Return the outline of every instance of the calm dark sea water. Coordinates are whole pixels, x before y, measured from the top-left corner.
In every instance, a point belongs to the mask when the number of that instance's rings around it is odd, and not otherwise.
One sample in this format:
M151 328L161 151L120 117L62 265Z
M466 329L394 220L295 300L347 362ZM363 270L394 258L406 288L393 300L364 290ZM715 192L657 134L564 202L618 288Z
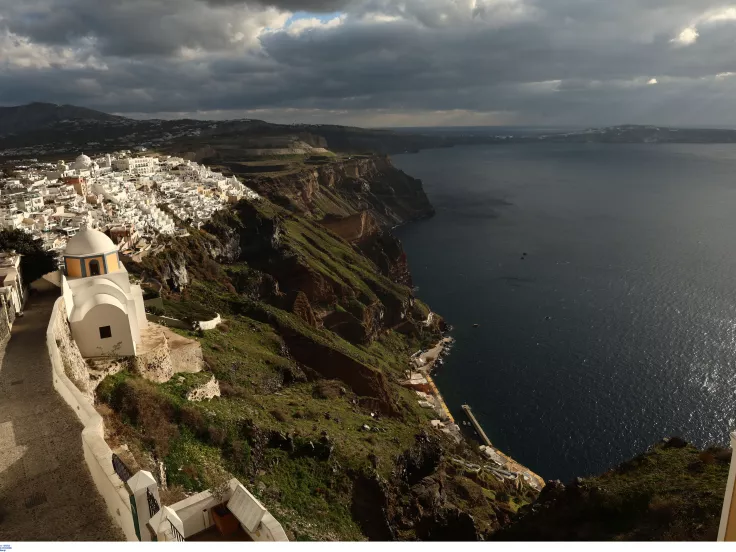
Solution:
M459 405L470 403L494 444L546 478L570 478L604 471L666 436L680 435L699 445L727 442L727 432L734 427L736 400L736 146L706 145L591 145L542 144L467 147L393 156L394 164L421 180L438 213L433 219L399 228L420 296L455 327L456 348L437 374L438 385L458 420L464 419Z

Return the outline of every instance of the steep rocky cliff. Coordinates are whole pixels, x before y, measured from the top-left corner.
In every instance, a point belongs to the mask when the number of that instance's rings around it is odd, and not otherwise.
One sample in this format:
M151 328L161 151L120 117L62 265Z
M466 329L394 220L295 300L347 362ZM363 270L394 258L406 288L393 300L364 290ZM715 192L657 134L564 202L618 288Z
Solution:
M468 540L533 540L714 539L731 452L717 449L701 451L675 438L598 477L579 479L569 486L551 481L540 496L521 480L501 479L484 465L475 443L455 440L429 423L437 414L421 407L414 392L398 384L405 378L409 355L438 341L444 325L438 316L426 327L429 309L413 296L409 267L401 243L390 233L390 226L433 213L419 182L393 169L384 157L335 162L287 175L255 178L246 182L266 198L252 203L242 202L217 215L202 230L190 229L189 237L171 240L158 254L125 266L143 278L144 286L161 291L165 306L179 313L206 311L221 313L224 323L209 332L182 332L201 342L207 370L157 385L126 371L107 378L97 392L110 431L133 450L140 465L161 460L167 470L169 497L202 490L228 473L238 476L276 514L292 538L315 540L377 539ZM222 395L204 403L187 400L193 393L216 379Z
M394 167L386 156L360 156L307 166L296 172L281 176L260 176L249 179L247 184L279 205L296 209L316 219L327 217L345 217L369 210L380 225L388 227L432 215L434 211L422 187L420 180L411 177Z
M430 424L439 414L420 405L417 393L402 386L411 353L435 344L442 336L443 322L438 315L427 325L429 309L413 296L407 261L400 243L390 232L390 226L433 213L419 182L392 168L384 157L334 162L309 172L246 182L265 196L262 201L242 202L217 215L202 230L190 229L190 237L173 239L158 253L126 266L150 289L160 290L165 308L179 312L218 311L224 320L214 331L182 333L201 342L207 370L157 385L126 371L107 378L98 389L98 399L107 406L108 424L131 447L142 466L150 455L166 465L171 493L201 491L226 470L244 480L296 539L485 539L509 521L516 509L532 500L537 493L521 482L500 480L490 472L475 467L485 463L474 444L456 440ZM222 395L204 403L187 401L187 396L215 377Z

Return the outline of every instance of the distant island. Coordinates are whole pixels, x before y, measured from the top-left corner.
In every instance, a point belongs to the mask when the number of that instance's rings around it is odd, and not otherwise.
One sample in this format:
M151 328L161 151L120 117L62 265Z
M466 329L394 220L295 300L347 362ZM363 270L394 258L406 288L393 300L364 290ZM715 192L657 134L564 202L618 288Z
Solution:
M369 129L337 125L275 124L256 119L214 120L181 119L173 120L150 119L138 120L75 106L36 102L22 106L0 107L0 158L33 157L60 157L81 150L93 154L121 148L142 147L174 153L215 146L241 147L247 150L269 148L274 144L296 139L311 146L326 147L335 152L351 154L371 153L388 154L415 152L425 149L481 144L559 142L574 143L736 143L736 129L679 128L645 125L625 125L567 131L480 127L470 129Z

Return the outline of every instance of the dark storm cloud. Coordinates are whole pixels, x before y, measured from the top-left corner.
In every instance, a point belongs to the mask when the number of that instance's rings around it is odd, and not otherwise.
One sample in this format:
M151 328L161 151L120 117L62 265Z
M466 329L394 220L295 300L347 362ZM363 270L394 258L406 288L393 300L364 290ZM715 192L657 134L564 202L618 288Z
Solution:
M358 3L352 0L252 0L249 4L276 8L292 12L301 11L316 13L330 13L344 9L351 5ZM220 6L241 5L245 3L243 0L203 0L212 6Z
M228 7L214 8L198 0L131 0L104 2L97 0L33 0L25 3L12 0L0 0L2 22L13 33L29 37L40 44L63 45L76 45L93 44L100 54L107 56L172 55L184 48L201 49L208 51L232 50L239 42L233 38L240 33L246 34L259 27L264 16L260 10L241 3Z
M258 110L276 117L322 117L329 121L375 121L428 122L458 118L499 114L513 121L593 124L643 120L655 122L721 122L734 111L736 55L730 46L736 25L736 14L719 4L681 0L415 0L268 0L247 3L227 0L129 0L101 5L98 0L0 0L0 55L5 55L5 68L0 74L0 104L42 100L80 104L116 112L147 114L217 112L218 117ZM288 19L293 9L342 14L339 19Z

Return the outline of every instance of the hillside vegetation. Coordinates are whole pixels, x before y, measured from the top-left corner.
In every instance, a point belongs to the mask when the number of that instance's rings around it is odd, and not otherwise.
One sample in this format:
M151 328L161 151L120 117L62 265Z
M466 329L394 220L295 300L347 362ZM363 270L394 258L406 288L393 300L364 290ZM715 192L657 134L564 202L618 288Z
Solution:
M476 446L432 428L430 421L438 414L419 406L416 393L401 386L411 354L440 340L444 324L439 316L427 323L429 308L413 296L406 259L399 243L379 221L394 222L432 214L420 184L378 158L361 167L341 161L314 174L247 182L272 200L240 203L215 217L203 230L190 229L190 237L171 240L160 254L125 266L154 289L161 285L165 303L174 312L218 312L226 322L208 332L180 331L201 342L207 370L198 374L182 374L163 384L150 383L127 371L106 378L96 392L112 443L127 443L137 464L154 471L158 462L164 463L168 488L164 494L168 503L217 484L230 474L242 480L280 520L291 536L299 540L424 539L474 540L489 537L537 494L523 483L500 481L487 471L476 473L465 465L483 463ZM199 403L186 401L186 393L215 375L223 396ZM320 221L332 221L335 232ZM351 236L348 242L338 232Z
M129 445L131 461L157 474L159 465L165 467L164 501L170 504L235 475L280 519L290 537L299 540L479 540L608 540L715 539L731 451L712 449L702 452L675 438L598 477L582 479L569 486L551 482L539 496L521 480L500 480L485 468L476 443L455 438L429 424L438 414L420 407L416 393L401 386L411 353L434 344L443 336L444 321L413 295L410 268L400 243L388 227L433 214L420 182L398 171L383 156L356 159L334 159L284 175L251 175L245 182L267 199L236 204L184 238L171 239L160 253L125 265L153 291L161 288L166 310L184 319L220 313L225 322L210 332L175 330L202 343L206 368L202 373L178 375L165 384L151 383L127 371L106 378L97 390L98 407L106 420L109 442ZM188 402L186 393L215 376L223 396L204 402Z
M644 453L599 476L578 480L566 487L559 483L548 484L535 504L525 509L517 522L495 536L501 540L594 540L598 541L617 540L716 540L731 455L730 449L712 448L702 451L678 438L673 438L654 446Z

